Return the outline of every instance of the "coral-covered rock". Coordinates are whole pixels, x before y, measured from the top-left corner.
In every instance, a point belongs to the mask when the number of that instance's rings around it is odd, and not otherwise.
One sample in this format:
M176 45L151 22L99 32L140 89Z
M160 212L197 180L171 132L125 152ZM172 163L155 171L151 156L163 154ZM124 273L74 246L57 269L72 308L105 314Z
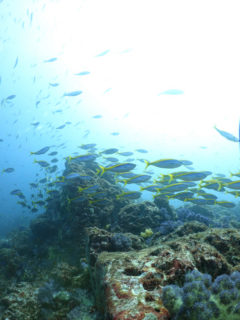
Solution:
M144 319L151 316L154 319L168 319L169 317L167 310L163 306L159 297L164 286L170 284L183 282L186 272L197 268L201 271L210 273L214 277L224 273L229 273L232 269L225 259L216 249L209 245L195 240L179 239L177 241L169 241L164 244L144 249L137 252L133 251L121 253L114 253L102 252L98 257L95 266L95 273L92 278L94 282L97 305L100 310L105 316L111 319Z
M96 227L91 228L87 228L88 240L88 257L90 265L94 265L96 261L98 254L104 251L112 252L117 251L129 251L134 249L137 250L141 249L145 247L145 245L142 238L132 234L128 233L111 233L103 229L100 229Z
M22 282L15 286L8 295L4 296L1 300L1 302L6 308L2 315L2 319L7 319L28 320L39 320L39 311L40 311L37 299L37 292L35 287L31 283Z
M158 225L160 225L162 221L168 220L174 217L174 213L171 210L169 206L166 206L168 202L164 202L165 207L160 208L155 204L149 201L146 201L141 203L135 204L129 204L124 207L119 211L118 218L118 222L120 227L123 232L130 232L138 235L142 232L144 232L146 228L152 229Z

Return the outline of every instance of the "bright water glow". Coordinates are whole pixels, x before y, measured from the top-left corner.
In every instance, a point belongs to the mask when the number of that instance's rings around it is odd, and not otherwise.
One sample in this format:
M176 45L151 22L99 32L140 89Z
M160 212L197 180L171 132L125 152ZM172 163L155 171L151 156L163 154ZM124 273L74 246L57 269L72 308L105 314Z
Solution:
M76 146L82 143L97 142L100 148L118 147L127 151L142 148L149 150L148 160L174 157L193 161L195 169L227 173L239 170L239 153L238 144L226 140L213 129L214 125L237 136L238 132L240 97L239 93L240 49L238 42L240 23L238 11L239 1L227 1L156 0L47 0L2 0L0 4L1 27L0 32L0 53L1 69L0 100L12 94L18 95L13 105L9 104L1 107L1 122L0 137L5 138L0 161L1 168L12 166L16 168L15 176L3 176L1 184L10 186L2 189L1 201L5 203L5 210L10 211L15 208L9 200L9 193L19 181L24 180L27 186L35 177L30 169L33 165L29 152L51 144L67 142L62 157L76 151ZM82 89L83 93L80 97L63 97L64 93ZM55 130L67 120L74 123L71 129ZM183 94L159 94L172 89L181 90ZM89 70L89 75L78 76L74 74ZM40 126L34 129L30 123L40 121ZM58 57L55 62L44 63L44 60ZM59 86L51 87L48 83L59 83ZM102 119L94 119L93 115L102 115ZM119 132L119 136L112 136L111 132ZM18 64L14 70L13 67L18 56Z

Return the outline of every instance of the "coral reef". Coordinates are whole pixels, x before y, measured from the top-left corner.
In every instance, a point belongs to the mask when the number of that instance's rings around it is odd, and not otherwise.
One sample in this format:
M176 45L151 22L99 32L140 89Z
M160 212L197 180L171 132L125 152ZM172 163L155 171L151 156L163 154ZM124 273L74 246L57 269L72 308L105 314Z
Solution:
M174 209L165 198L156 195L154 202L125 199L118 196L126 190L118 185L114 175L106 171L103 176L97 174L98 164L94 161L86 163L74 159L66 162L66 169L57 181L49 183L49 195L45 212L32 220L30 226L12 233L5 239L0 239L0 320L90 320L159 320L182 319L205 320L215 316L219 319L240 319L239 307L240 238L239 231L240 225L239 206L232 211L214 206L187 205ZM78 178L67 180L66 175L76 173ZM90 187L97 189L87 195L83 192Z
M203 320L207 319L212 320L216 319L223 320L227 319L230 320L238 320L240 317L240 272L234 272L230 275L223 274L219 276L212 282L212 278L207 274L203 274L196 270L193 271L185 275L185 284L181 287L174 285L165 286L162 291L162 301L169 311L173 320Z

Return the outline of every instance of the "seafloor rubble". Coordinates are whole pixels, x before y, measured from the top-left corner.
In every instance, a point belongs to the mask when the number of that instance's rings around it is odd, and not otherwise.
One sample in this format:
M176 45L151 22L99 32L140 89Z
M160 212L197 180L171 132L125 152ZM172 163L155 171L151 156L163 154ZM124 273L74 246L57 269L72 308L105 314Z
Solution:
M122 192L123 188L116 184L111 174L106 173L101 179L95 174L96 164L89 165L72 162L66 165L65 175L71 172L79 172L92 177L91 185L98 185L98 192L104 192L107 202L69 201L76 198L79 185L83 188L87 187L86 181L76 180L59 183L49 200L46 212L33 220L28 228L13 232L6 238L0 240L0 320L86 320L90 319L103 320L156 320L179 319L173 312L174 308L169 307L169 295L161 296L167 285L183 286L186 274L193 269L209 275L214 279L224 274L240 271L240 263L239 206L233 210L223 209L219 210L214 207L184 206L176 210L164 199L156 197L154 201L139 202L123 199L117 199L116 195ZM186 315L184 319L200 320L204 318L190 318L191 308L185 305ZM207 319L215 319L211 313ZM237 313L237 306L231 311ZM224 303L220 299L218 305L220 311L219 305ZM217 319L222 319L219 313Z

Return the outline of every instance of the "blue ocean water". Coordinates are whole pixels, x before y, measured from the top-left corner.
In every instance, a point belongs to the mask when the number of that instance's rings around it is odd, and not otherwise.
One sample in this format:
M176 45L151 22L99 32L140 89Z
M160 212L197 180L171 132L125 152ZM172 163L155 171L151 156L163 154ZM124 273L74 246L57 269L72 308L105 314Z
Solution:
M121 152L133 152L132 156L126 157L114 153L122 163L131 157L136 165L136 174L144 174L145 160L152 161L167 159L187 160L193 163L189 168L167 169L150 166L148 170L152 176L151 182L142 185L150 184L162 174L180 170L211 171L213 176L220 173L230 178L230 173L239 172L239 149L238 142L229 141L215 130L214 125L238 137L239 101L234 77L240 67L234 63L239 55L233 43L231 63L236 66L232 74L222 61L227 61L232 51L227 35L222 35L221 40L216 36L214 49L206 54L204 48L211 46L210 34L206 44L198 32L200 21L188 16L187 21L192 23L196 31L193 40L187 23L181 23L177 29L172 27L171 19L181 22L182 18L177 15L179 8L177 2L172 6L156 1L145 2L109 1L100 1L28 0L19 1L1 0L0 5L0 155L0 168L2 172L0 179L0 235L4 235L12 229L26 225L33 217L45 211L44 206L34 203L45 200L49 189L47 185L63 174L67 157L88 153L79 147L84 144L95 143L97 154L109 148L116 148ZM228 193L212 191L222 200L238 203L238 199ZM49 162L50 167L57 166L53 172L33 160ZM152 193L143 190L141 200L152 200ZM220 46L225 41L230 51L220 53ZM139 190L139 184L128 184L129 191ZM47 146L49 151L41 155L32 154ZM96 160L100 165L107 166L106 160L100 157ZM25 198L10 194L17 188ZM177 200L171 200L176 207L182 203ZM163 7L167 12L166 18L161 14ZM222 75L218 73L221 64ZM39 183L45 177L47 182ZM204 29L203 34L207 36L208 32ZM221 25L220 17L216 24ZM206 25L211 21L209 15ZM57 155L50 156L55 150ZM138 150L145 149L147 153ZM50 162L54 157L56 162Z

